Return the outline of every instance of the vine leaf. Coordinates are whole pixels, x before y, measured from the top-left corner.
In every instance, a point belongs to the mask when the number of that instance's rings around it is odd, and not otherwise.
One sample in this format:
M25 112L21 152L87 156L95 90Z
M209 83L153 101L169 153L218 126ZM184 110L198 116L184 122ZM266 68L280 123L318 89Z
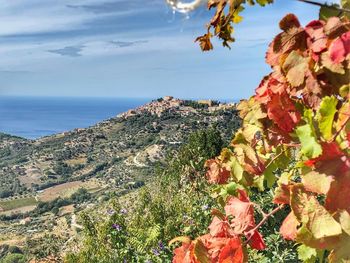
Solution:
M341 263L345 262L346 263L350 261L350 252L349 248L350 244L350 236L348 235L343 235L340 241L339 243L338 241L338 246L330 253L329 258L329 262L332 263L337 263L341 262Z
M182 243L182 246L175 249L174 252L173 263L194 262L193 263L197 262L196 261L196 260L193 253L193 244L191 243Z
M235 197L231 197L227 202L225 209L226 215L231 216L234 218L231 220L231 224L235 227L233 227L234 232L238 235L248 231L253 228L254 228L255 224L254 215L253 204L248 200L240 200L239 198Z
M241 241L237 238L231 238L224 247L221 251L221 252L219 256L219 263L240 263L245 262L245 256L243 250Z
M318 126L320 131L322 135L325 140L331 140L333 136L332 129L333 131L333 125L334 117L337 111L337 106L338 102L337 98L333 97L329 97L327 96L322 99L322 100L316 117L318 121Z
M320 253L317 249L309 247L303 244L299 246L297 250L299 259L302 260L303 263L315 263L317 260L318 259L322 258L323 254L324 253Z
M273 94L271 100L267 104L267 109L268 117L272 120L277 124L279 128L286 132L291 132L299 121L301 117L299 112L297 111L293 102L285 93L283 95Z
M322 149L319 143L317 142L313 132L313 130L310 124L308 123L306 124L298 127L296 131L296 133L301 143L301 151L306 157L311 158L315 158L321 155L322 153Z
M293 50L288 56L285 61L283 65L283 69L286 73L287 78L289 82L293 87L297 87L302 85L304 82L305 78L309 65L308 66L309 60L309 59L304 57L298 53L299 52Z
M208 253L206 248L202 241L200 239L196 239L198 240L194 241L194 254L199 263L209 263L212 261L210 261Z
M315 197L310 195L306 193L302 185L297 185L292 188L291 201L291 206L294 213L299 222L303 223L303 226L311 233L311 237L316 240L321 240L328 237L338 236L342 234L342 230L341 226L323 206L319 204Z
M311 45L309 42L309 47L313 52L318 53L323 51L328 48L327 47L327 38L325 34L324 29L325 21L315 20L311 22L305 27L305 30L308 35L311 39Z
M290 212L289 214L284 220L281 226L280 231L280 232L284 239L289 240L295 240L297 236L297 228L300 224L293 212Z
M345 72L344 67L342 63L334 63L331 59L329 52L323 52L321 56L321 62L322 66L335 73L341 74L345 74Z
M302 176L302 182L306 190L312 192L320 194L327 194L331 186L331 184L334 180L335 179L330 176L325 175L327 174L321 174L315 171L312 171Z
M208 168L207 173L208 182L213 184L214 183L221 184L225 184L230 176L230 171L217 159L210 159L212 160L207 160L205 164L205 167Z
M340 63L344 61L347 56L350 52L350 31L341 35L339 38L332 42L329 49L330 53L330 57L333 62L336 63Z
M214 217L210 225L209 226L210 235L214 237L230 237L235 236L234 232L232 230L228 221L226 220L219 219L218 217Z
M339 221L344 232L350 236L350 214L346 211L344 210L339 213Z

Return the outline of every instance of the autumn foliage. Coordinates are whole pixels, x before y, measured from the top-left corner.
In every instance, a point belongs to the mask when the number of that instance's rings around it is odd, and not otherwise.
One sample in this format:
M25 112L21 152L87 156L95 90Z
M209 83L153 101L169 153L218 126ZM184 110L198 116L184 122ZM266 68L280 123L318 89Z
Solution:
M230 185L230 194L223 197L222 209L214 210L212 222L208 228L209 233L192 240L186 237L176 238L173 242L180 241L182 245L174 250L173 263L218 262L247 262L247 247L259 250L265 249L265 243L258 229L271 216L282 208L289 208L290 212L281 225L280 232L284 239L296 241L311 258L301 258L313 263L311 256L317 255L320 259L327 256L329 262L350 262L350 91L350 21L346 18L332 17L325 21L316 19L303 28L294 14L287 14L280 23L281 33L277 35L269 46L266 56L266 62L272 67L272 72L262 80L254 95L250 99L242 101L238 107L242 121L242 127L235 135L229 147L224 149L219 157L206 162L208 182L225 186ZM261 189L274 188L275 209L266 213L257 207L249 198L250 189L254 187ZM255 222L255 213L262 213L262 222Z

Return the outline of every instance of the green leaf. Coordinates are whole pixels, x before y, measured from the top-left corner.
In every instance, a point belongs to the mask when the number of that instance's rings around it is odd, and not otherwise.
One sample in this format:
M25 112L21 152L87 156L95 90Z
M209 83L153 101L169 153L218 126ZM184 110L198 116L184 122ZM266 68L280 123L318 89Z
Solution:
M346 9L350 9L350 0L341 0L341 7Z
M226 192L230 195L235 195L237 190L237 184L233 182L230 183L225 186L226 190Z
M337 10L333 9L335 8L330 8L326 6L322 6L320 9L319 15L319 19L322 20L326 21L331 17L338 17L341 12ZM339 7L338 5L334 5L332 6Z
M328 141L328 140L332 139L333 135L332 131L333 127L333 125L334 117L337 111L336 107L338 103L338 102L337 98L333 97L325 96L322 100L316 117L318 121L318 126L321 133L324 139Z
M317 141L314 135L313 130L310 124L308 122L308 124L301 126L297 128L296 133L301 143L301 151L306 157L311 158L315 158L321 155L322 153L322 148L320 144Z
M237 183L238 182L243 178L243 173L244 171L241 165L235 156L234 158L233 156L231 163L231 176L236 179Z
M297 248L298 254L298 258L304 262L305 263L312 263L316 262L317 258L317 250L313 248L307 246L303 244Z
M266 168L263 174L264 176L264 178L267 182L267 187L270 188L273 186L277 179L276 174L275 176L274 172L278 167L274 164L276 163L272 163Z
M339 92L342 97L345 98L348 96L349 96L350 92L350 84L348 85L342 85L344 86L340 87Z
M264 179L266 179L262 176L259 176L254 178L253 186L257 188L258 190L262 192L263 191L265 190L264 183Z
M273 2L273 0L256 0L256 1L259 5L264 6Z

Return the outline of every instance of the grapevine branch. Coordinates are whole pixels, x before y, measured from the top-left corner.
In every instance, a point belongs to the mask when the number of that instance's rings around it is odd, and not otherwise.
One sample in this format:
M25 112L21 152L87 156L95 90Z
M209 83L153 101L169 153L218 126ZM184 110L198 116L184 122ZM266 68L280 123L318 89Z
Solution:
M271 165L272 165L273 162L277 160L280 156L286 152L287 152L287 148L286 150L284 150L277 155L275 156L274 157L268 164L265 168L266 169Z
M251 239L255 231L256 231L272 216L283 208L284 208L284 204L282 204L277 207L269 213L268 214L264 213L263 214L263 218L254 228L247 232L246 236L250 237L245 241L245 244L247 244Z
M330 9L332 9L338 11L350 13L350 9L347 9L331 5L319 3L319 2L308 0L296 0L298 1L310 4L315 5L322 7L326 7Z
M347 124L350 120L350 116L348 116L346 120L342 126L335 134L332 139L333 140L335 140L338 136L344 129Z

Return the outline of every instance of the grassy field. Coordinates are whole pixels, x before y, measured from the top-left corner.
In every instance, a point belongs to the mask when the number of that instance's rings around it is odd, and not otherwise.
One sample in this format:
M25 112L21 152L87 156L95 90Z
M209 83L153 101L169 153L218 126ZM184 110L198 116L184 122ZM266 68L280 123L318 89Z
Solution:
M11 210L23 207L29 206L33 206L37 204L37 202L34 197L30 197L28 198L24 198L12 200L0 202L0 207L5 211Z
M59 197L64 198L70 197L70 196L80 188L85 188L88 190L92 189L97 190L99 187L97 181L92 180L84 182L80 181L71 182L62 184L45 189L39 196L39 200L43 202L47 202L52 201Z

